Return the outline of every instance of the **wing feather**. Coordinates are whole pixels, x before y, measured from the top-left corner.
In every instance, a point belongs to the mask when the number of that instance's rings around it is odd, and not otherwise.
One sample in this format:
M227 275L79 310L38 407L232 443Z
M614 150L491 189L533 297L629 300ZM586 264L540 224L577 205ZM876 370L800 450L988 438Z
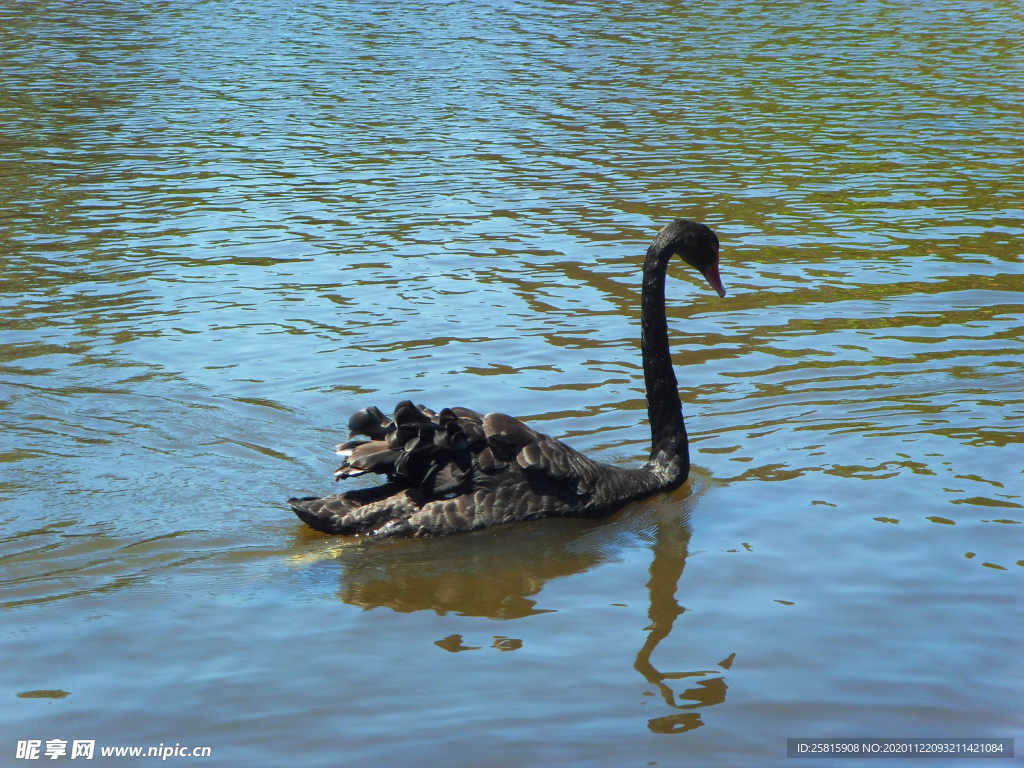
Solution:
M422 508L448 520L444 525L474 526L471 520L461 520L462 513L504 516L509 513L543 516L558 508L572 509L585 507L596 484L599 465L561 442L534 429L515 418L499 413L480 414L467 408L446 408L436 412L407 400L398 404L391 418L375 407L358 411L349 422L350 441L338 447L345 459L335 478L343 479L370 472L386 476L393 487L406 489ZM450 505L446 500L461 498L468 509ZM357 436L371 439L350 439ZM516 509L506 509L511 503Z

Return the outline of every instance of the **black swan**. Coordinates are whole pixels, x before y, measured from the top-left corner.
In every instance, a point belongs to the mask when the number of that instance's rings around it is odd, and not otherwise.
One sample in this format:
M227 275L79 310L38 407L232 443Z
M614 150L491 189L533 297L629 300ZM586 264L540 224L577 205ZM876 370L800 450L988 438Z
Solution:
M718 269L719 239L708 226L679 218L662 229L648 248L643 270L641 343L652 445L649 461L640 468L623 468L593 461L558 440L538 432L514 418L496 412L483 415L466 408L446 408L437 413L408 401L400 402L390 418L374 406L357 412L349 419L350 440L337 448L345 460L334 476L339 480L371 472L387 476L386 484L324 497L291 498L287 501L297 516L314 529L332 534L403 535L432 536L479 529L508 522L546 517L599 517L609 515L631 501L675 489L686 481L690 467L687 436L670 354L664 297L665 277L669 260L676 254L702 274L721 297L725 295Z

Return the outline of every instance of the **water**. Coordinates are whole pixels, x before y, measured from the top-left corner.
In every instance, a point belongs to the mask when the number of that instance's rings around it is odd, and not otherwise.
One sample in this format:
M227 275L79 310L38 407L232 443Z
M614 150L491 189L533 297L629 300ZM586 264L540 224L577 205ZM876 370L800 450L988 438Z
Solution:
M1024 14L1014 3L941 3L460 3L7 3L0 7L0 419L1 751L9 760L24 739L94 739L100 745L209 745L208 765L782 765L788 736L1016 736L1021 747L1024 548L1022 308ZM445 539L363 545L307 531L281 503L288 495L333 492L334 445L352 409L402 400L511 412L605 461L640 462L648 442L639 354L639 260L658 227L678 215L707 221L721 236L725 301L680 266L668 280L670 331L696 466L688 486L602 521L541 521Z

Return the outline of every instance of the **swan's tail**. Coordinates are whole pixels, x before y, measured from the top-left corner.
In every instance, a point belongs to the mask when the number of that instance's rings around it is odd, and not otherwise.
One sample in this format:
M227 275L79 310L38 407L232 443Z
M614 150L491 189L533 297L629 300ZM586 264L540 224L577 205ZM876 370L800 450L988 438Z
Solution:
M301 498L290 498L287 502L298 517L313 529L326 533L332 534L349 533L341 529L339 516L324 503L324 499L317 497L305 497Z
M408 518L420 508L404 489L390 483L376 488L372 488L324 497L291 498L287 502L298 517L309 526L323 533L349 535L359 534L382 535L394 535L402 533L409 528Z

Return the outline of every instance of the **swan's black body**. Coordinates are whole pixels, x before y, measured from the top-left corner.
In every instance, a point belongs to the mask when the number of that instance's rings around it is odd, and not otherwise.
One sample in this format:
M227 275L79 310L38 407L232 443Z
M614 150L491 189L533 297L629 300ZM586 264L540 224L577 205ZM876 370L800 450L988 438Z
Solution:
M345 459L335 478L342 479L370 472L388 476L385 485L319 498L290 499L288 503L300 518L315 529L334 534L437 535L483 528L508 522L554 516L597 517L608 515L631 501L679 487L687 478L690 467L686 432L669 347L664 298L665 275L670 258L677 254L702 273L721 295L725 295L718 274L718 240L711 228L680 218L662 229L648 249L643 272L642 305L642 352L653 447L647 464L633 470L593 461L558 440L537 432L514 418L496 412L483 415L461 407L434 412L405 400L390 418L374 407L357 412L350 421L350 442L338 447ZM358 435L369 440L351 440Z

